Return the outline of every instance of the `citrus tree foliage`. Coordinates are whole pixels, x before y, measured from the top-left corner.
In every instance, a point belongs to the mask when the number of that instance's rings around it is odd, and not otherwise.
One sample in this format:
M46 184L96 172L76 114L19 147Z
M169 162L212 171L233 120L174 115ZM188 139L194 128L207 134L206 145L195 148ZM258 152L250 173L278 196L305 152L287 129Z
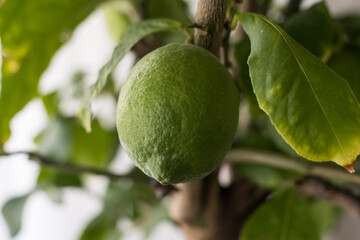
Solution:
M115 126L105 127L98 118L92 116L91 105L95 98L102 95L111 96L115 102L120 92L113 86L111 73L126 54L132 50L138 57L142 57L137 44L155 49L171 42L192 42L192 30L183 28L195 22L188 6L184 0L117 0L113 1L97 0L46 0L26 1L4 0L0 2L1 75L0 110L0 152L4 152L4 146L10 135L10 120L31 100L41 98L49 119L47 127L34 139L38 147L37 153L59 166L79 166L95 172L108 173L111 163L120 147ZM285 15L287 5L283 8L273 7L272 0L258 1L256 11L264 14L240 13L235 15L234 24L238 19L247 34L230 46L230 59L234 59L237 70L236 76L241 93L241 107L240 122L247 117L248 125L239 125L232 148L249 148L274 152L306 161L299 156L315 161L333 161L342 166L352 165L360 152L360 81L360 18L356 16L346 16L336 19L332 18L324 1L304 10ZM333 226L339 211L329 203L305 197L293 188L295 182L302 177L301 173L255 164L234 164L235 171L252 179L272 193L268 200L245 223L240 239L259 240L264 239L318 239ZM38 81L56 52L70 37L75 28L94 11L102 11L106 17L110 34L118 44L112 55L99 71L98 79L94 85L86 89L83 80L86 73L75 72L70 86L44 96L38 93ZM146 238L159 221L167 219L166 202L157 198L149 184L149 179L139 169L135 168L123 175L115 177L110 174L106 194L102 196L103 210L89 222L79 238L88 240L118 239L123 236L118 227L118 220L129 219L144 232ZM61 193L64 188L85 188L86 174L42 166L35 189L28 193L9 200L2 208L2 213L9 227L9 231L13 237L21 230L22 213L28 200L35 191L44 191L56 202L61 203ZM82 102L78 116L68 116L60 108L64 91L72 91L74 99ZM227 17L231 19L236 11L232 8Z
M0 107L1 111L0 126L0 140L2 144L9 138L9 122L12 117L25 106L26 103L37 95L37 84L42 73L46 68L50 61L52 56L61 45L69 39L74 28L89 14L95 9L102 0L84 0L48 1L44 0L36 1L28 1L5 1L0 8L0 31L2 46L2 51L3 61L1 70L2 76Z
M283 30L264 16L244 13L239 18L252 43L252 49L248 61L253 88L260 106L267 114L276 128L286 141L301 155L315 161L333 161L344 167L354 162L360 151L360 105L346 80L342 78L333 71L324 63L295 41ZM290 69L286 73L283 69ZM279 62L273 59L281 59Z

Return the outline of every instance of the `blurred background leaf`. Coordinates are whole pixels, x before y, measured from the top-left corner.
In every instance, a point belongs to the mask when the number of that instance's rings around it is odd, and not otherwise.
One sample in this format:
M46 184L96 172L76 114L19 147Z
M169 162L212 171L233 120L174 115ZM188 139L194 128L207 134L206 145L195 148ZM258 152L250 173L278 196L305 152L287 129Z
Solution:
M91 13L102 0L54 0L50 1L46 0L41 0L33 1L27 0L25 1L5 1L0 8L0 33L2 44L3 65L1 70L2 74L2 83L0 103L1 114L0 123L0 144L3 144L8 138L10 133L9 126L9 122L14 115L24 107L27 102L37 95L37 84L43 71L46 69L53 55L60 46L69 39L73 30L85 17Z
M133 22L129 15L128 11L121 5L118 0L118 2L111 2L108 4L104 6L105 17L108 29L110 34L114 41L118 44L121 40L123 36L128 29L132 24Z
M176 20L180 22L184 26L189 26L194 20L190 18L190 14L188 12L188 7L186 2L182 0L150 0L146 2L145 18L153 19L156 18L167 18ZM162 45L173 42L184 42L186 38L184 34L180 32L163 32L154 34L155 37L159 42Z
M2 209L2 213L7 224L10 232L10 234L12 237L16 235L19 231L21 227L22 219L22 213L26 202L31 193L22 196L16 197L9 200L5 203Z
M324 200L318 199L311 199L309 202L311 214L314 221L317 226L317 228L322 234L327 233L334 229L333 228L335 224L338 220L338 218L341 212L340 211L337 207L330 203Z
M346 44L341 51L334 54L329 61L328 65L341 76L347 80L353 91L360 102L360 50L360 45L356 45Z
M102 128L98 121L94 120L92 133L87 133L76 118L66 118L59 115L53 119L45 130L39 134L36 140L42 155L50 157L56 161L65 162L69 162L78 165L88 167L94 167L100 169L106 169L108 165L115 156L118 145L117 132L114 130L106 130ZM49 187L54 186L61 187L65 187L69 186L78 187L82 186L79 175L60 172L56 169L52 169L47 167L43 167L40 172L38 179L38 183L43 187Z
M276 194L256 210L254 214L247 221L242 231L240 240L277 240L281 239L292 240L320 240L320 235L318 227L314 221L306 201L299 195L295 189L291 188Z
M105 213L101 213L90 222L85 229L81 236L80 240L117 240L120 238L121 234L117 229L117 218L110 216Z
M320 58L324 58L328 51L331 51L335 41L335 30L334 25L325 2L321 2L314 5L308 9L302 12L299 12L284 23L284 27L291 37L292 37L303 46L315 55Z
M346 34L346 40L354 44L360 45L360 17L355 15L353 16L346 16L338 20L338 21L340 25L343 29Z
M256 181L260 185L268 189L274 190L281 189L285 186L294 181L300 178L302 175L295 172L292 172L280 169L262 165L256 164L236 164L235 167L236 172L242 175L252 179Z
M249 67L247 63L247 60L250 54L250 40L246 35L241 41L234 46L234 57L235 57L238 69L238 78L240 87L245 97L249 103L249 107L251 115L255 117L261 116L265 114L260 108L253 90L249 73Z
M107 192L104 199L104 206L102 212L89 223L82 235L81 239L92 239L96 240L109 239L114 239L110 237L118 236L119 230L116 226L117 222L123 219L129 219L138 227L144 231L143 233L145 238L151 233L153 229L159 222L168 218L167 209L163 203L163 202L156 198L153 189L150 188L148 184L134 182L128 179L123 179L116 181L110 182Z

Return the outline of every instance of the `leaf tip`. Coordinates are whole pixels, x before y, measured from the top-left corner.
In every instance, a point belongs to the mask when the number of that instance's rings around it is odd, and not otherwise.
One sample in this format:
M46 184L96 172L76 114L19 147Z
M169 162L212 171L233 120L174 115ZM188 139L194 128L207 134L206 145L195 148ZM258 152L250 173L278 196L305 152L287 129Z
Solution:
M92 116L91 112L89 112L83 109L80 109L78 112L78 118L79 118L82 125L85 129L87 133L90 133L91 131L91 114Z
M355 161L354 163L347 165L344 166L345 169L350 173L355 173Z

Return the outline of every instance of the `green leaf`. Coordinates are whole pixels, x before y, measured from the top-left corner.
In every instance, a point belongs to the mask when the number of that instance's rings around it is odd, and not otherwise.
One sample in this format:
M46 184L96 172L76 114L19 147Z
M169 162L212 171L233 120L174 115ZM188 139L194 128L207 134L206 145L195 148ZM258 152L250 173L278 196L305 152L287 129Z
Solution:
M25 195L11 199L5 203L2 209L2 213L7 224L9 228L11 236L13 237L14 236L20 231L21 227L21 222L23 209L25 204L27 200L30 195L30 193Z
M189 17L188 8L187 3L182 0L148 0L146 7L146 18L150 19L161 18L166 18L175 20L181 22L185 26L190 25L193 21ZM154 35L159 42L163 45L164 44L175 42L183 42L186 40L186 36L181 32L163 32L161 33L157 33Z
M104 202L104 210L112 214L115 214L119 217L126 217L135 220L141 217L142 211L140 211L140 206L145 203L149 205L155 205L157 202L154 192L147 184L136 183L129 180L124 179L116 182L111 182L108 189Z
M188 7L186 2L182 0L149 0L147 4L147 18L167 18L175 20L180 22L185 25L191 24L192 20L189 18Z
M166 207L156 198L153 190L148 186L147 181L145 184L132 181L128 179L122 179L110 183L104 199L104 207L102 212L95 218L94 218L86 228L81 238L85 240L105 240L119 239L119 235L116 226L118 219L130 219L137 227L141 227L144 231L145 237L149 235L156 224L168 217Z
M319 240L320 239L317 227L312 218L306 203L298 194L295 189L290 189L274 196L257 209L244 225L240 239L245 240Z
M118 144L117 132L114 130L106 130L102 128L98 121L94 122L93 132L87 133L79 123L78 119L72 118L67 118L57 115L50 123L45 130L36 137L36 142L38 145L39 151L42 155L47 156L57 161L64 162L70 162L79 165L105 169L115 155ZM52 182L55 186L69 185L79 186L77 176L69 175L65 175L53 170L46 169L41 171L38 181L43 182ZM62 181L60 177L65 177L69 178Z
M277 189L282 188L286 184L288 180L295 180L301 177L301 175L297 173L271 167L258 164L235 164L235 170L244 176L251 178L256 181L260 185L272 189Z
M161 221L169 219L168 218L168 208L165 204L161 203L158 204L158 205L154 207L148 208L143 213L143 219L141 219L140 223L143 229L144 229L144 233L145 237L147 237L151 234L154 229Z
M83 186L81 181L80 176L73 174L62 172L49 168L43 167L40 172L38 177L37 184L39 185L45 190L54 186L59 187L79 187Z
M240 86L245 96L249 103L249 107L251 115L257 117L255 116L259 116L263 115L263 111L260 109L255 95L251 84L251 80L249 74L249 67L247 63L247 60L250 54L250 41L248 37L245 37L243 40L235 45L234 54L234 56L236 60L238 68L238 77Z
M93 125L93 130L91 133L87 133L81 125L73 118L72 128L74 144L72 149L71 156L71 162L81 165L92 167L101 168L105 168L115 155L118 144L118 136L116 130L107 131L101 127L98 121L95 121Z
M332 230L335 225L335 224L339 219L340 209L335 206L327 201L319 199L314 199L310 204L310 209L311 213L316 225L320 232L321 233L327 233L327 232Z
M64 161L70 158L74 142L72 128L67 120L63 118L59 117L54 117L56 118L52 119L46 129L37 136L35 140L39 147L39 153L45 156L48 156L52 158L60 161Z
M107 27L111 36L116 43L120 42L123 36L131 25L133 23L132 22L130 18L126 12L124 11L124 7L117 3L120 3L118 2L110 2L109 4L104 7L105 19L106 19Z
M330 67L340 75L346 79L350 85L359 102L360 100L360 46L352 45L346 45L342 51L337 53L333 55L331 59L329 60L328 65Z
M47 113L49 116L57 114L59 101L57 92L52 92L54 93L51 93L41 97L41 99L43 103Z
M262 15L247 13L237 15L251 41L251 54L248 60L253 87L260 106L266 113L277 130L299 155L314 161L333 161L343 166L351 165L360 152L360 105L347 82L299 44L292 39L288 34L277 25Z
M346 34L346 37L348 41L355 44L360 45L360 17L358 16L345 16L345 17L339 20L338 21L342 27Z
M131 48L135 44L141 39L146 36L153 33L161 31L172 31L181 30L182 27L180 23L176 21L168 19L153 19L139 22L131 26L128 30L123 37L122 41L114 50L113 54L111 58L101 69L96 83L89 87L85 93L82 106L79 112L79 117L87 132L91 131L91 119L92 115L91 108L91 103L94 98L101 92L105 85L107 81L108 76L115 68L120 61Z
M3 62L1 70L2 74L2 83L0 103L1 114L0 123L0 143L4 143L8 138L10 133L9 126L9 122L14 115L24 107L27 102L37 95L37 84L43 71L46 69L53 55L56 51L69 37L72 31L102 0L38 0L34 1L28 0L23 1L7 1L3 2L0 8L0 34L2 42L2 50Z
M79 240L118 240L120 236L121 236L119 232L116 228L117 222L117 218L114 218L113 216L102 213L101 214L94 218L88 225L82 234L82 235Z
M237 128L238 133L234 143L233 142L232 148L237 148L237 147L263 150L279 152L276 146L266 133L267 123L267 117L268 116L264 115L261 117L251 119L249 126L243 127L241 126Z
M335 32L333 23L325 2L321 2L308 9L295 15L291 18L284 24L284 28L289 34L292 37L303 46L319 58L326 57L327 52L330 51L334 43Z

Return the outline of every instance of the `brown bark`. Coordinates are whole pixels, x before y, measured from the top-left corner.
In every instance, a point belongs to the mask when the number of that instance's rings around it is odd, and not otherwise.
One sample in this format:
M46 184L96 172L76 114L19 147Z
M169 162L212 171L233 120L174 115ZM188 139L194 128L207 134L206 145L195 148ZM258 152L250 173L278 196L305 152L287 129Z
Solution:
M195 30L195 35L194 39L196 45L200 46L212 52L215 56L219 57L219 52L222 41L222 34L225 21L226 12L228 5L228 0L199 0L198 3L195 24L200 27Z
M316 198L320 198L328 201L339 207L345 211L356 219L360 219L360 196L355 195L355 194L348 190L340 188L321 178L313 176L307 176L298 182L297 186L300 191L305 194Z
M182 228L188 240L216 240L220 239L233 240L239 239L239 234L244 223L247 218L265 199L268 194L268 192L260 188L252 181L245 178L239 177L227 188L223 188L219 185L218 180L217 171L200 181L177 185L178 191L171 193L170 217Z

